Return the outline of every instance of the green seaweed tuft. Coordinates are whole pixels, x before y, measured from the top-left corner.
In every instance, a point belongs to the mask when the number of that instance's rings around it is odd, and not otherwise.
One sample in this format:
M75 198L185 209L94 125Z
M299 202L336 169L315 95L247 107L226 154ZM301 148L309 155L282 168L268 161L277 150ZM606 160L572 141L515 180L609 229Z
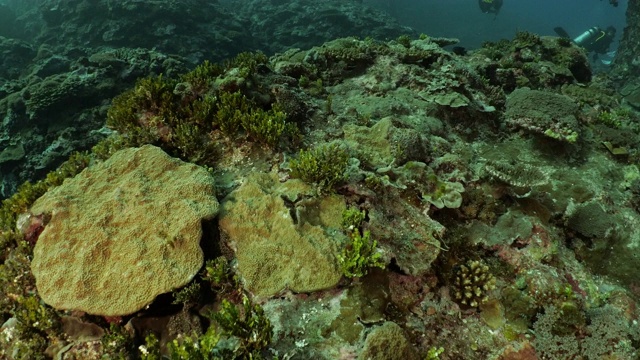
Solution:
M224 336L235 338L238 342L234 350L235 358L249 358L247 359L259 358L260 352L269 345L273 336L273 330L270 321L264 314L262 307L257 304L252 304L247 296L243 294L242 301L242 311L239 311L237 306L224 299L218 312L210 315L211 317L220 327Z
M301 150L297 159L290 160L291 176L294 178L299 178L306 182L317 184L322 190L329 191L342 182L346 180L345 173L347 169L349 157L345 149L335 144L318 147L310 150Z
M343 213L341 225L344 231L354 231L354 229L359 229L362 223L366 217L366 212L355 207L348 207Z
M384 268L385 264L381 257L381 253L377 250L377 241L370 238L370 231L365 231L361 236L360 230L356 229L350 233L350 243L346 246L338 257L344 275L351 278L356 277L362 277L368 273L369 268L374 267Z

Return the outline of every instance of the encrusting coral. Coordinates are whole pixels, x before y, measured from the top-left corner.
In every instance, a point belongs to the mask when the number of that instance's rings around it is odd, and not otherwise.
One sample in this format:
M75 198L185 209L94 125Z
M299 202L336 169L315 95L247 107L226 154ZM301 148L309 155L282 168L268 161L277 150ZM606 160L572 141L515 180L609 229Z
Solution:
M35 202L30 211L35 215L45 214L49 220L37 241L31 266L39 294L46 303L58 309L80 310L92 314L111 316L131 314L153 301L156 296L184 285L196 275L203 263L203 254L200 244L202 233L201 221L215 217L218 210L213 179L205 169L171 158L158 147L148 146L117 151L109 160L89 168L76 177L53 189Z

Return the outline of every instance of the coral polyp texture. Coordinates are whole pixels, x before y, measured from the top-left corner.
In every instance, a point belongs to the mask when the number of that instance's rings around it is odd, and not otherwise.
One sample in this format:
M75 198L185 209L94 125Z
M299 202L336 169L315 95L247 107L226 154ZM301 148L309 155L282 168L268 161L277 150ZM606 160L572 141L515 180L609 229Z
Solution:
M213 218L218 211L213 178L205 169L170 157L158 147L146 146L118 151L107 161L94 165L58 187L52 189L33 204L31 211L33 215L46 214L50 219L37 241L31 266L36 282L38 293L47 304L57 309L78 310L97 315L112 316L131 314L152 302L156 296L187 284L196 275L203 263L203 254L200 244L203 220Z
M227 246L235 250L238 265L237 270L247 289L258 297L272 296L286 289L298 292L308 292L331 288L339 282L341 275L336 261L337 248L334 237L329 237L327 233L335 232L340 227L341 215L346 206L338 196L331 196L321 200L304 199L313 191L310 187L299 180L292 180L281 185L274 176L267 174L255 174L248 177L247 181L223 199L219 225L227 240Z

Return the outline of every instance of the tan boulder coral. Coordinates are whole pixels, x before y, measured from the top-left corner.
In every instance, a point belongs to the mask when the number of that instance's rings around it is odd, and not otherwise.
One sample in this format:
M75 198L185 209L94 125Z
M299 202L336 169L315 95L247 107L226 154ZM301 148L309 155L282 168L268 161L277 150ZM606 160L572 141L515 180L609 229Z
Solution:
M298 179L293 179L281 184L276 175L257 173L249 176L241 186L229 194L222 202L219 226L226 238L227 245L235 251L238 263L238 271L246 288L258 297L269 297L287 289L297 292L310 292L334 287L339 281L342 275L337 262L336 256L340 242L345 240L340 228L342 213L346 208L344 201L339 195L316 198L311 196L312 188Z
M89 168L60 186L52 189L34 203L30 213L35 215L46 214L50 219L35 245L31 268L36 280L36 287L44 302L57 309L78 310L97 315L112 316L131 314L151 303L156 296L187 284L196 274L203 264L203 253L200 247L203 220L216 217L218 210L213 178L205 169L171 157L157 147L147 145L140 148L132 148L119 151L106 161Z
M412 346L410 341L406 337L404 332L400 326L393 322L388 321L379 326L374 328L368 335L365 341L363 349L357 360L417 360L420 358L417 353L416 349Z

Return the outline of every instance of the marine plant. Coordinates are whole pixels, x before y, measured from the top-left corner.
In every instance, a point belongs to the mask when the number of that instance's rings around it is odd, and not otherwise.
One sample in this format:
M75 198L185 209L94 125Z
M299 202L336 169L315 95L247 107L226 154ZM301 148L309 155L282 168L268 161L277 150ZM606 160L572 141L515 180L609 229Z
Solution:
M318 96L323 95L326 91L325 87L323 86L323 82L321 78L319 78L309 84L309 88L308 90L310 95L314 96Z
M370 238L370 231L364 231L362 235L359 229L354 229L349 235L349 243L343 248L342 253L337 256L344 275L351 278L356 277L361 277L367 274L371 267L385 268L385 264L382 259L382 255L378 250L376 240Z
M216 63L212 63L207 60L205 61L189 72L180 77L181 81L189 85L191 91L195 93L203 93L210 89L212 85L211 82L225 71L225 67Z
M106 160L112 156L116 151L121 150L127 147L126 142L120 134L114 133L99 142L91 148L91 152L97 160Z
M440 359L440 355L445 352L443 347L431 347L428 351L426 356L426 360L435 360Z
M133 347L133 339L124 327L111 323L108 329L102 337L101 341L104 352L110 358L124 359L127 358L127 354L130 353Z
M15 326L3 328L0 340L0 357L14 359L45 359L45 351L49 344L49 341L55 341L61 325L59 316L50 308L42 303L36 295L18 296L16 300L16 306L12 309L11 314L15 320Z
M175 339L167 344L171 360L212 360L223 359L221 357L214 355L214 350L220 341L221 335L217 333L214 327L210 326L204 334L198 337L193 337L187 336L180 339L181 340Z
M348 207L343 213L341 225L344 231L354 231L355 229L359 229L366 216L366 212L355 207Z
M270 322L266 317L260 305L252 304L246 295L242 297L242 310L227 300L223 300L219 311L208 315L215 323L210 325L206 332L200 336L190 335L183 335L167 343L167 348L170 360L206 360L229 359L262 359L261 351L271 342L273 331ZM163 358L160 351L159 341L153 333L145 337L145 345L138 348L141 359L146 360L158 360ZM220 341L225 338L235 344L231 349L226 346L219 346Z
M242 127L248 136L259 142L270 146L275 147L284 135L289 135L294 136L297 132L297 128L292 124L286 121L287 116L275 103L272 108L266 111L260 109L256 109L243 116L241 122Z
M242 298L241 311L236 306L224 298L219 311L210 315L220 328L223 336L237 340L237 344L233 351L236 358L247 359L254 359L260 357L260 352L270 344L273 334L273 330L270 321L264 314L262 307L258 304L252 304L247 296L243 294Z
M525 31L517 31L515 37L513 41L514 46L518 49L536 46L541 44L541 40L539 36L533 33Z
M570 38L562 37L558 37L557 40L558 45L562 47L570 47L572 44L572 42Z
M171 134L170 124L178 113L175 105L177 98L172 92L176 84L175 80L167 79L161 75L157 77L150 77L139 79L133 88L115 97L107 114L107 125L120 133L128 146L140 146L146 144L158 144L161 140L168 141Z
M158 360L162 358L159 341L155 334L151 333L145 337L145 344L138 347L139 354L141 360Z
M183 304L187 306L198 303L200 297L201 287L200 283L192 282L192 283L178 291L173 293L174 300L172 304Z
M631 111L627 109L623 108L616 108L610 111L604 110L598 113L597 117L597 121L609 127L614 128L619 128L631 120Z
M215 124L220 130L224 134L228 136L236 133L241 127L245 117L246 117L250 110L249 104L245 97L239 92L231 93L225 92L218 95L219 103L215 118Z
M217 295L222 298L219 309L204 314L212 322L204 334L181 334L166 344L170 359L181 360L191 359L202 360L227 359L262 359L261 351L270 344L273 333L272 325L259 304L253 304L249 298L243 291L226 257L221 256L205 262L205 268L201 275L202 280L210 285ZM201 293L202 285L194 282L174 294L175 303L182 303L187 307L194 305ZM159 341L155 335L151 334L145 338L145 345L138 348L141 359L152 360L163 358L160 351ZM236 299L241 299L241 304L236 304Z
M221 132L228 136L235 136L240 130L255 140L264 144L274 147L283 136L295 136L297 133L297 129L294 124L287 122L287 116L275 103L270 110L264 110L255 106L244 95L239 92L233 93L226 93L224 92L219 94L216 115L213 122L215 126L219 128Z
M216 333L215 329L212 325L206 333L200 336L181 336L167 343L168 357L171 360L217 360L223 358L216 355L214 351L220 339L220 335ZM145 344L138 348L140 359L145 360L158 360L166 358L161 353L159 339L152 333L145 337Z
M555 139L562 142L566 142L570 144L576 143L579 138L579 134L576 131L566 127L555 127L544 130L543 134L550 138Z
M167 78L161 75L139 79L134 87L114 98L107 114L107 125L121 134L121 142L126 146L140 146L146 144L153 144L161 147L170 154L201 165L209 165L217 158L217 145L212 136L212 132L218 131L232 141L250 140L275 148L283 138L288 136L294 139L297 135L297 128L293 123L288 121L288 116L274 100L259 105L244 94L254 92L252 88L258 67L266 65L268 58L262 53L243 53L222 65L204 62L193 70L176 79Z
M3 200L0 209L0 228L3 233L6 232L14 231L17 217L20 214L26 211L33 202L39 197L46 192L48 187L44 181L39 181L34 184L29 182L24 183L18 187L18 191L8 198Z
M259 66L267 64L269 59L265 54L259 51L254 52L242 52L237 55L233 58L224 62L224 66L227 70L229 69L236 68L240 69L240 76L246 78L251 77L256 71Z
M206 261L204 270L201 275L202 279L210 285L212 289L216 290L220 294L225 294L236 290L240 288L238 278L234 273L228 260L223 255L216 258Z
M410 48L411 46L411 38L410 36L405 34L400 36L396 39L397 42L406 48Z
M336 144L332 144L317 147L309 150L301 150L297 158L290 161L291 177L302 179L303 181L316 184L322 191L329 191L346 179L346 173L349 157L347 151L342 147Z
M377 247L377 241L370 238L370 232L366 231L362 232L362 224L366 216L366 211L353 207L349 207L343 213L341 226L348 236L349 241L338 257L344 275L348 277L361 277L367 274L370 267L377 267L384 268L385 264L382 260L382 256Z

